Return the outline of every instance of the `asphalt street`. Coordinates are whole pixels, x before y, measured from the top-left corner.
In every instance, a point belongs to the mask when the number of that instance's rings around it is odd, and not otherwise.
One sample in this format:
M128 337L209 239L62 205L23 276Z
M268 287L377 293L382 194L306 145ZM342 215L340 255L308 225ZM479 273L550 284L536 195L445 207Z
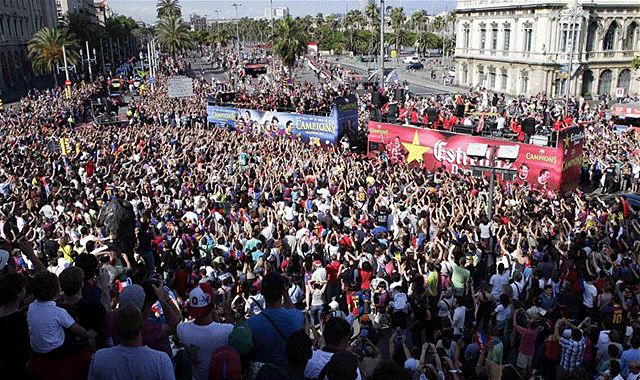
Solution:
M409 84L409 91L418 94L439 94L455 92L460 89L450 86L445 86L439 83L422 78L427 75L427 70L419 73L412 73L407 71L400 62L398 71L401 80L406 80ZM218 80L222 81L228 79L227 73L218 68L207 63L204 58L194 58L187 61L191 63L192 71L193 75L203 74L207 81ZM330 60L339 64L346 68L359 74L366 76L368 72L366 64L359 63L352 59L348 58L343 58L340 60ZM314 72L309 68L305 66L303 69L299 69L294 72L295 78L298 81L318 82L318 80ZM396 63L389 63L391 68ZM373 72L374 68L369 72Z

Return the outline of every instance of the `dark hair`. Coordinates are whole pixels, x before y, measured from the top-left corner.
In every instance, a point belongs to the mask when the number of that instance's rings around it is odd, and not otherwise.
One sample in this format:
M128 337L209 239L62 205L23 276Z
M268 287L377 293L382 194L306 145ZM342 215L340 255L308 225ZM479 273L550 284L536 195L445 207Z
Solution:
M288 339L285 351L285 356L290 364L296 364L305 365L312 358L312 346L313 342L302 329L291 334Z
M23 275L16 273L12 273L0 276L0 306L6 305L13 302L17 300L18 293L25 287L27 282L25 277Z
M280 300L285 290L285 280L279 273L275 272L270 272L263 278L261 286L261 291L266 303L271 303L276 302Z
M85 281L91 279L95 277L98 265L98 261L96 257L92 254L82 254L77 257L75 261L75 266L81 269L84 273L84 277Z
M124 341L129 341L136 338L142 329L142 314L137 308L131 305L129 305L118 308L115 313L115 329L119 338Z
M330 380L355 380L358 375L358 368L359 360L353 353L342 350L334 354L321 372L319 378L325 378L321 374L326 370L326 377Z
M348 322L341 318L331 318L326 323L323 335L327 346L338 346L344 338L349 338L351 334L351 328Z
M58 277L53 273L46 271L42 272L39 272L34 275L31 282L31 289L34 296L36 300L41 301L52 301L58 295L60 286L59 285Z
M68 267L61 272L59 277L60 287L63 292L67 295L74 295L78 293L81 289L83 285L84 280L84 276L83 272L80 268L76 267Z

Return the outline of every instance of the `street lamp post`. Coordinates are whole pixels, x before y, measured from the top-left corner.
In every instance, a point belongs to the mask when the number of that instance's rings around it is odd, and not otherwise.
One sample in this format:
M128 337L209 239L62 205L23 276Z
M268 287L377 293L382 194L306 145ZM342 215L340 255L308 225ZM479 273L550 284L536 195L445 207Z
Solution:
M64 43L62 46L63 60L65 76L65 97L70 100L71 94L71 90L70 85L71 83L69 75L69 68L66 53L66 49L64 45ZM59 66L58 68L58 72L60 70Z
M380 9L379 13L380 21L380 49L379 66L380 74L379 72L380 78L380 85L381 89L384 89L384 49L384 0L380 0Z
M573 67L574 52L575 48L576 32L575 28L576 20L579 15L580 19L580 26L578 30L582 31L581 30L582 20L582 16L583 8L575 1L564 14L564 17L569 18L571 25L569 30L570 34L571 43L570 47L568 68L567 79L567 88L565 96L566 108L568 111L568 105L571 94L571 87Z
M240 49L239 30L239 24L238 11L238 7L242 5L238 3L235 3L231 5L234 7L235 7L236 25L236 34L237 46L237 50L238 60L240 60Z
M95 47L93 50L94 57L92 59L90 53L88 41L85 41L87 58L87 62L89 74L89 81L92 81L93 76L92 75L92 65L96 60L95 52L96 54Z
M104 40L100 39L100 49L101 55L102 71L104 75L106 71L105 63L104 50L103 41Z

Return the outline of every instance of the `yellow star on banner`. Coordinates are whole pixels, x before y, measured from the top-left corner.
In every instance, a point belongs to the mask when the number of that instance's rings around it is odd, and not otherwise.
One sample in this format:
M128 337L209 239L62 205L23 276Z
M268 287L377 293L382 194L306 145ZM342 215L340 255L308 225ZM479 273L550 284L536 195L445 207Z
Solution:
M570 140L569 136L566 136L566 137L562 139L565 148L569 147L570 141Z
M422 162L424 161L423 157L424 153L428 152L430 148L425 146L420 145L419 136L417 130L414 134L412 143L408 143L402 142L402 144L409 153L409 154L406 160L407 163L410 163L414 161L418 161Z

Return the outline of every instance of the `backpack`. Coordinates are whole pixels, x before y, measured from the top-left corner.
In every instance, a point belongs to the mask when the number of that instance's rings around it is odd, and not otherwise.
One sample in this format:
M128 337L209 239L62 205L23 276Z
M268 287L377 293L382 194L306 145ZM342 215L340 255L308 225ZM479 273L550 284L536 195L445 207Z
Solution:
M350 269L343 271L341 275L343 283L350 289L354 289L354 290L359 288L361 280L357 269Z
M521 288L520 287L517 282L513 282L513 284L518 290L518 294L517 299L522 302L524 302L526 299L527 287L527 281L525 281L525 283L521 290Z

